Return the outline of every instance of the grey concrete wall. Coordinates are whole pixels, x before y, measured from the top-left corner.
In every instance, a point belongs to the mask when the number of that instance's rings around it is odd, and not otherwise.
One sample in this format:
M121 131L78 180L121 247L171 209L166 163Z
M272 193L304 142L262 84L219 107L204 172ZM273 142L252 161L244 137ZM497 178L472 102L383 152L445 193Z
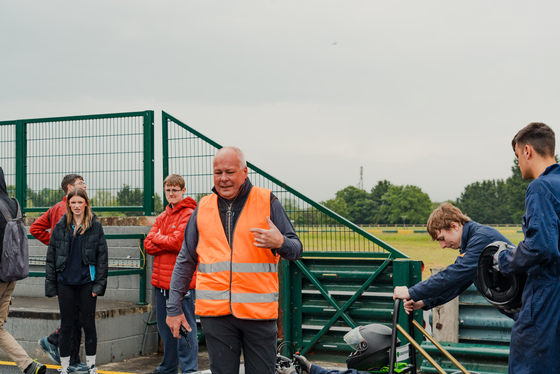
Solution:
M96 316L96 324L98 340L97 349L97 364L115 362L145 354L156 352L158 347L158 339L157 326L149 323L153 317L152 308L148 305L140 306L124 302L107 302L98 304ZM38 344L39 339L52 333L60 324L56 299L45 299L41 306L41 299L22 297L14 299L14 304L4 328L11 333L31 357L45 363L51 363ZM0 350L0 360L10 360L4 351ZM85 363L85 351L82 343L82 358Z

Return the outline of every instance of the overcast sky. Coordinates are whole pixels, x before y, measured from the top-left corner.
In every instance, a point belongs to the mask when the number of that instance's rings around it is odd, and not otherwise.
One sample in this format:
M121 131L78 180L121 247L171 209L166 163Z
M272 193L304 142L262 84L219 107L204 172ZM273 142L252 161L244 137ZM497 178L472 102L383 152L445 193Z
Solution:
M510 176L514 157L510 141L517 131L532 121L544 122L560 133L560 37L559 6L558 2L497 1L251 1L239 0L217 1L3 1L0 5L0 120L149 110L155 110L158 130L162 109L220 144L242 147L249 161L318 202L332 198L339 189L359 183L363 165L363 187L368 191L380 180L388 180L395 185L418 185L434 202L458 198L468 184L487 179L504 179Z

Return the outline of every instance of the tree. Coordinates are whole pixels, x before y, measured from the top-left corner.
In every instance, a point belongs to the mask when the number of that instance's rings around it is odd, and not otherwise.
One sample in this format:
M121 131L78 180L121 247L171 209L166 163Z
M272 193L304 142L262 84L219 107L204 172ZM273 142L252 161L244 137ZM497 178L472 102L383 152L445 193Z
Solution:
M129 185L124 185L122 190L117 192L117 204L120 206L143 206L143 191L138 188L132 190ZM139 213L136 212L124 212L128 216L133 216Z
M116 206L117 204L117 198L112 195L110 191L104 190L97 190L94 195L91 199L91 205L95 207L96 205L97 207Z
M373 202L368 197L368 193L365 191L353 186L349 186L341 190L336 193L336 198L340 198L346 202L348 213L347 218L351 221L358 224L363 223L371 223L371 213L373 209Z
M391 187L391 183L387 180L383 180L378 182L372 189L369 197L372 202L372 210L371 215L369 221L372 223L380 224L387 223L386 219L381 213L381 207L383 203L382 199L384 194L388 192L389 188Z
M419 187L413 185L399 186L391 185L386 193L382 196L382 204L380 213L385 217L389 223L397 224L403 222L403 216L406 222L418 224L425 223L432 211L432 203L428 195L422 191Z
M345 200L341 197L336 197L333 199L331 199L324 202L321 202L321 204L343 217L348 218L349 215L347 205ZM326 223L332 224L336 223L336 220L329 218Z
M162 197L156 192L154 196L154 212L156 215L160 213L164 210Z
M525 204L525 196L527 188L531 181L529 180L523 180L518 164L518 160L514 158L514 164L511 169L513 174L506 181L506 196L505 203L508 207L508 217L512 223L521 223L521 218L525 213L526 209Z

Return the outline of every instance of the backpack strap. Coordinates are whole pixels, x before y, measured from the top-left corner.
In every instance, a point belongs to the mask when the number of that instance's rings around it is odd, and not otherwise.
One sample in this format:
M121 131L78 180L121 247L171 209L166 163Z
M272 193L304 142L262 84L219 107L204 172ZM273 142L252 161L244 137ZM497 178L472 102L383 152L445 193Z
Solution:
M13 220L14 220L9 208L1 198L0 200L0 211L4 217L6 221ZM14 199L17 205L17 214L15 219L20 220L18 219L22 219L22 216L20 206L18 201Z

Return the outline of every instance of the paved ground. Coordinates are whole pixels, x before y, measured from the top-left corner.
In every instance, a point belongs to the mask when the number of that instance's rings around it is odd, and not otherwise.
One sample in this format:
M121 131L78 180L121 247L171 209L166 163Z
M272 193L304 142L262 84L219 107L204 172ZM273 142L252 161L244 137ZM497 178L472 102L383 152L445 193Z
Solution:
M152 355L137 357L119 362L100 365L99 368L100 374L141 374L150 373L155 369L161 361L161 354L152 354ZM207 351L202 350L199 354L199 373L204 374L212 374L209 370L209 363ZM13 362L0 361L0 374L21 374L21 372ZM326 368L336 368L341 369L340 364L325 362L314 362L317 364ZM59 366L52 365L49 363L44 363L48 366L47 374L58 374L57 370ZM241 367L240 374L245 373Z

